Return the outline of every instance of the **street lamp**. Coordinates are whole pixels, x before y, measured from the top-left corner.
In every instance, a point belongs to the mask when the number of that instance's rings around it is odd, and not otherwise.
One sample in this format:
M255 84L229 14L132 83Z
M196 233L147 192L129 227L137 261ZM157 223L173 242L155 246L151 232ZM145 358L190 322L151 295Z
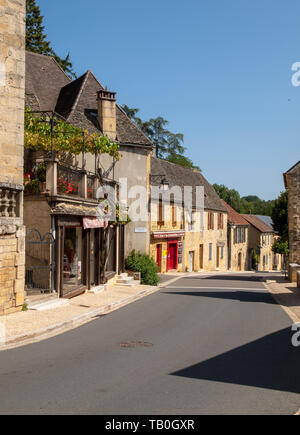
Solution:
M167 191L169 188L169 183L165 176L166 175L150 175L150 183L155 182L155 180L158 184L158 179L160 179L160 189L164 191Z
M167 179L165 178L163 178L161 182L160 188L162 189L160 190L167 191L169 188L169 183Z

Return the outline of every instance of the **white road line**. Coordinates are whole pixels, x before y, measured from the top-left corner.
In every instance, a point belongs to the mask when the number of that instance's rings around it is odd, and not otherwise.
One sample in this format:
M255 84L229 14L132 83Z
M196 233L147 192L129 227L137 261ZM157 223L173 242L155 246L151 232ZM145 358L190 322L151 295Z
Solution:
M204 290L235 290L254 291L260 291L266 293L266 289L260 288L247 288L227 287L200 287L176 286L172 286L168 287L168 286L164 288L173 289L185 289Z

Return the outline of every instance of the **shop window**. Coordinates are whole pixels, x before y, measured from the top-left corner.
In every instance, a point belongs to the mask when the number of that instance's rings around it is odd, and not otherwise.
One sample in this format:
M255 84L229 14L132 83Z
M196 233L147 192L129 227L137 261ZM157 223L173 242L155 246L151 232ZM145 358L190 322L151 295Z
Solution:
M65 227L64 250L63 278L64 289L70 289L78 287L82 284L82 227L70 228Z

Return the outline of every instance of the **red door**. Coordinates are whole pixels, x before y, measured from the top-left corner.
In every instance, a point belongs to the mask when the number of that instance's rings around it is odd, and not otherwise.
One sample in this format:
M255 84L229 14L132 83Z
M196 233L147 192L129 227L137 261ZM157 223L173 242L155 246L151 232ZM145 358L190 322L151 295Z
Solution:
M178 266L178 242L169 242L168 245L168 252L167 267L167 271L172 270L176 270Z

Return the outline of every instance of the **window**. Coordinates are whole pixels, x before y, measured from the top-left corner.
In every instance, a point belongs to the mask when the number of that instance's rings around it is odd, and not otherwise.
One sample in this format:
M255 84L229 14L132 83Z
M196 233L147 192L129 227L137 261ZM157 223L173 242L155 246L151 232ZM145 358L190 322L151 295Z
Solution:
M177 209L174 203L175 202L171 203L171 207L172 221L172 225L174 228L177 224Z
M188 230L191 231L195 231L196 216L196 212L191 212L191 214L189 214L189 221Z
M219 213L218 216L218 229L220 230L224 229L224 217L223 213Z
M208 230L214 230L214 214L213 212L209 212L208 215Z
M223 261L224 257L224 247L221 247L221 258Z
M213 248L213 244L211 242L209 245L209 261L212 261Z
M162 198L159 199L158 210L158 225L164 225L163 216L163 205Z

